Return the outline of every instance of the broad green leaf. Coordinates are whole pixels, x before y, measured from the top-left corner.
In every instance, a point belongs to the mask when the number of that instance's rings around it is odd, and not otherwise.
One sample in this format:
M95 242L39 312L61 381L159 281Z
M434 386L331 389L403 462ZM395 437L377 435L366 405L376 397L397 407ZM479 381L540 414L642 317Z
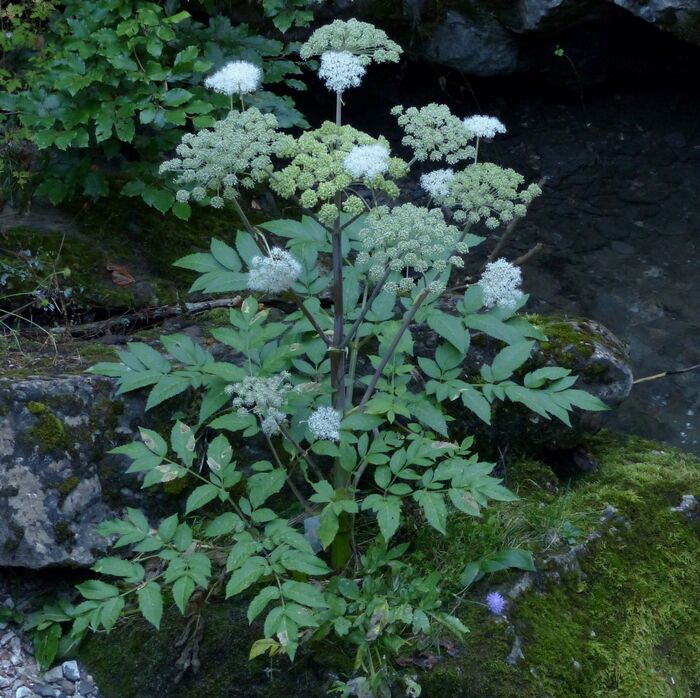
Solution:
M188 497L186 505L186 513L190 513L204 506L216 498L219 492L219 488L211 484L205 484L196 488Z
M250 503L255 510L260 506L271 496L279 492L283 488L286 481L286 474L284 470L279 468L274 470L255 474L248 479L248 490Z
M241 567L233 573L226 587L226 598L229 598L240 593L258 581L265 573L266 567L262 558L249 558Z
M238 515L232 512L227 512L220 515L210 522L205 530L206 537L217 537L222 535L226 535L234 531L242 530L243 523Z
M264 588L254 597L249 606L247 612L247 616L249 623L252 623L255 619L266 607L270 602L280 598L280 589L276 586L269 586Z
M452 344L456 349L464 354L468 351L470 342L470 337L469 333L465 328L461 318L444 313L440 311L435 311L428 315L427 322L428 326L439 335Z
M446 536L446 531L447 509L445 504L444 497L441 493L423 490L418 490L412 495L416 502L420 505L429 524L435 529Z
M145 586L138 589L137 594L139 609L144 618L155 627L159 630L163 612L163 601L160 586L155 581L150 581Z
M195 588L195 583L191 577L187 575L184 575L176 580L172 587L173 599L180 612L184 615L186 612L188 602Z
M325 600L320 590L315 586L307 582L300 582L291 580L282 583L282 593L284 598L310 608L327 608L328 604Z
M339 528L339 523L338 516L334 509L332 504L328 504L322 509L320 516L320 523L318 531L319 539L324 549L329 547L335 538Z
M514 343L506 347L498 353L491 364L491 369L494 381L502 381L507 379L528 360L532 352L534 345L532 341Z

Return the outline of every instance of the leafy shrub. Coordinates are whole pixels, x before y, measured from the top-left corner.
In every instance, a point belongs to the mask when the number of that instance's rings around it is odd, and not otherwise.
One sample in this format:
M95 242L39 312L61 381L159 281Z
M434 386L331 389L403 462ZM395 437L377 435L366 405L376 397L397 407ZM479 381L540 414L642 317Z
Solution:
M165 354L141 342L119 353L120 362L98 364L93 372L116 377L121 393L149 387L148 408L187 392L191 409L179 415L168 435L141 428L141 439L114 449L131 460L129 472L142 474L144 488L188 477L194 483L184 508L153 527L141 511L130 509L126 518L101 525L102 534L115 537L115 551L131 549L131 559L115 555L99 560L93 569L110 580L92 579L77 587L85 599L71 610L73 638L89 629L112 629L125 609L136 607L157 628L161 621L166 589L183 615L196 589L249 599L248 620L264 617L262 636L251 648L251 656L287 654L293 660L301 643L335 637L355 654L355 674L334 687L341 695L388 696L395 681L403 681L406 695L418 696L421 688L392 662L411 646L435 644L443 632L462 637L467 629L447 607L438 577L406 562L407 541L399 541L402 521L419 515L439 535L445 535L448 516L478 517L491 500L508 502L516 499L473 450L473 439L450 422L449 403L458 400L488 424L495 400L518 402L544 418L568 419L572 408L604 409L602 402L577 389L568 369L550 366L519 375L541 333L516 312L528 300L519 289L520 270L504 260L488 265L479 283L470 285L451 313L440 304L453 273L482 238L473 232L478 226L495 227L520 215L539 191L515 173L477 160L478 141L501 130L496 119L479 116L472 131L440 105L396 112L417 162L449 162L461 171L444 170L423 182L431 195L428 207L396 202L409 164L390 154L388 143L342 124L342 96L372 62L398 60L399 48L371 24L338 21L315 32L302 52L321 55L321 68L337 95L336 120L297 137L281 134L275 119L250 106L184 140L162 170L174 174L178 200L236 209L243 227L227 242L212 239L210 251L188 255L177 264L198 273L191 290L207 293L249 292L213 336L231 352L224 361L182 334L160 337ZM261 183L305 209L301 220L275 220L255 227L245 212L244 189ZM505 549L492 551L464 569L465 586L491 571L512 567L533 568L529 554ZM476 379L468 380L462 369L474 330L500 339L502 348ZM433 357L415 355L414 330L422 324L432 329L437 339ZM249 464L235 459L244 441L253 439L269 456ZM235 97L237 77L229 71L216 82Z
M189 207L174 200L173 194L156 178L157 162L181 140L184 130L209 126L229 108L229 99L207 91L201 85L202 75L232 58L242 58L259 64L265 62L265 83L285 82L296 89L303 85L291 77L301 72L299 66L284 54L288 50L283 43L254 34L247 25L233 26L225 16L212 16L206 24L194 20L177 0L165 4L145 0L100 0L95 3L69 0L51 14L49 2L34 7L41 8L40 18L47 24L40 36L31 33L26 26L40 10L36 8L14 32L11 49L21 50L21 68L8 75L0 72L0 80L8 93L0 99L0 108L13 118L12 152L6 148L4 170L27 185L28 167L21 169L14 162L15 152L26 139L32 143L42 157L33 165L42 174L35 191L55 204L80 194L93 198L107 197L111 189L110 179L121 181L123 195L140 197L161 212L171 211L183 219L189 215ZM303 117L294 107L290 97L278 97L267 90L255 94L254 105L275 113L281 125L305 125ZM292 10L291 20L304 21Z

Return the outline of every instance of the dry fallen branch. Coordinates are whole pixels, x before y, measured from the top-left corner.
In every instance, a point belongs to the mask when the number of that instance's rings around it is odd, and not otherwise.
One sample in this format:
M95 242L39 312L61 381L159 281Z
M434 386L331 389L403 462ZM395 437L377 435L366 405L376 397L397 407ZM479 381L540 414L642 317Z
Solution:
M700 363L692 366L681 369L668 371L652 375L638 379L633 381L633 384L637 384L654 380L670 376L675 375L686 373L700 369Z
M242 300L241 296L208 301L161 306L156 308L151 308L98 321L76 325L56 327L48 330L53 335L68 335L72 337L81 336L95 336L110 333L112 329L129 327L138 324L156 322L167 318L185 315L193 315L219 308L229 308L239 306Z

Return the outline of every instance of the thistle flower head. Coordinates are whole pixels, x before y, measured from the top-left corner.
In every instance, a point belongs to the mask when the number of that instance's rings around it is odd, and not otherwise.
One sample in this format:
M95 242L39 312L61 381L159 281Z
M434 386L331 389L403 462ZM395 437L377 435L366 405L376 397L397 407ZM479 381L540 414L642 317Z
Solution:
M486 600L486 604L490 612L496 615L500 615L504 610L506 605L506 601L504 597L498 592L492 592L487 595Z
M455 174L450 186L448 194L441 202L454 210L453 216L456 222L467 222L474 224L484 221L488 228L493 229L510 221L515 217L525 216L527 206L542 190L535 183L523 188L524 177L511 169L500 167L492 163L476 163L468 166L462 171Z
M463 122L465 127L475 136L479 138L493 138L497 133L506 134L506 127L498 118L484 115L475 115L470 117L465 118Z
M485 307L490 308L494 307L513 308L519 303L523 295L520 287L522 282L522 274L520 269L502 258L487 264L479 282L483 295L483 300Z
M449 195L450 184L455 175L453 169L439 169L437 170L423 174L420 178L420 185L432 198L439 198Z
M464 126L462 120L452 114L448 106L433 103L421 108L412 107L407 109L401 106L394 107L391 112L397 119L405 134L401 142L413 150L415 156L418 161L445 161L449 164L455 164L461 161L474 158L475 150L471 143L473 136Z
M306 60L315 55L322 55L327 52L343 52L352 54L358 57L361 65L366 66L373 62L377 63L388 62L398 62L402 50L400 46L388 38L385 32L368 23L362 22L355 19L351 19L347 21L337 20L314 31L310 38L301 46L300 53L301 58Z
M237 197L239 187L251 188L268 177L272 167L271 157L280 139L277 129L278 124L274 115L261 113L257 108L250 108L242 112L230 112L226 118L215 123L211 128L184 135L176 150L177 157L161 163L160 173L175 172L175 183L183 187L177 192L176 199L182 203L191 199L219 208L223 206L224 199Z
M323 406L316 409L312 412L308 419L308 425L309 429L315 438L325 440L340 441L340 435L341 413L331 407Z
M248 289L255 291L274 293L279 293L290 289L301 273L302 268L299 262L288 252L278 247L273 247L269 256L262 257L258 256L252 258L248 278Z
M460 242L461 232L454 226L448 225L439 209L429 209L409 204L404 204L390 209L385 206L378 207L368 216L365 226L359 233L362 250L357 258L358 264L367 266L369 277L374 280L381 278L386 269L405 274L400 282L388 281L384 288L387 292L411 291L415 286L415 281L408 271L424 275L429 271L443 272L449 265L463 266L463 260L455 254L468 252L467 243Z
M349 152L344 161L344 169L356 179L373 179L387 171L389 164L389 151L387 147L379 143L367 145L357 145Z
M270 417L274 420L278 429L285 416L281 409L289 392L294 389L288 372L283 372L270 377L247 376L240 382L232 385L232 394L236 395L231 404L241 413L251 413L257 415L265 423ZM267 422L268 428L272 425Z
M332 224L338 213L333 201L335 195L345 191L355 181L344 165L347 155L357 146L381 144L388 152L388 142L383 138L376 139L349 126L340 126L326 121L319 129L302 133L299 137L286 136L281 142L277 152L280 157L289 159L291 163L275 174L270 181L272 191L285 198L298 197L304 208L318 210L318 220L327 225ZM400 191L395 181L404 176L408 169L406 163L399 158L389 157L386 171L375 176L372 181L373 188L384 193L391 198L396 198ZM354 194L343 199L343 211L353 216L363 211L364 205L361 199Z
M365 68L360 61L358 57L348 52L329 51L322 54L318 77L323 80L327 88L333 92L342 93L349 88L359 86L366 72Z
M262 70L252 63L241 60L229 62L205 80L205 86L216 92L228 95L248 94L257 90L262 79Z

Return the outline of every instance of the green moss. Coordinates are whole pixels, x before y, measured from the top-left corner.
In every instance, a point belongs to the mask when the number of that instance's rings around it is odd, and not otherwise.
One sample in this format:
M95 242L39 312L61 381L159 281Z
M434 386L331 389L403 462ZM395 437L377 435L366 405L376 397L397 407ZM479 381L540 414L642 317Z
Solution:
M561 574L559 583L542 579L537 589L514 602L509 618L521 639L524 659L513 668L504 661L512 648L513 637L503 637L505 624L470 609L463 620L475 630L467 642L464 659L452 660L426 677L424 696L449 694L490 698L510 696L536 697L603 696L695 696L700 688L700 555L699 525L670 510L686 493L700 492L700 464L694 457L643 440L605 434L595 440L592 451L602 465L599 473L557 485L543 467L531 461L510 467L507 481L523 497L519 503L493 508L479 525L466 520L451 529L446 540L423 534L417 546L426 563L438 567L448 587L459 588L459 574L466 563L480 556L502 535L505 548L514 543L535 550L561 551L568 531L580 529L579 535L604 528L605 532L580 559L580 573ZM619 512L606 529L599 519L607 506L614 506ZM486 592L483 586L477 588L469 600L479 602ZM510 575L502 572L490 581L505 582Z
M37 422L26 430L22 436L30 445L37 445L42 452L47 452L64 451L70 448L70 441L66 433L63 423L52 413L47 411L38 415Z
M257 624L251 629L246 619L244 607L239 604L214 602L206 606L199 622L203 624L203 636L199 649L202 671L196 676L189 671L179 683L174 682L179 670L177 662L183 648L177 644L187 623L171 608L165 615L160 633L139 619L115 629L110 635L92 635L81 646L81 658L88 667L105 698L144 698L152 696L167 696L173 698L319 698L325 695L322 676L310 665L300 659L294 676L281 670L285 663L275 661L272 666L267 660L248 661L249 648L261 632Z
M34 415L39 415L44 414L48 411L48 407L45 404L34 401L27 402L27 408L30 413Z
M56 542L60 545L72 539L73 534L68 523L63 520L58 520L53 526L54 537Z
M530 322L544 333L548 338L541 343L541 348L546 354L554 356L563 366L570 365L577 354L584 358L590 358L594 351L594 342L590 334L581 326L577 327L565 318L538 316L529 316Z
M76 475L69 477L65 480L56 486L56 489L61 496L65 498L69 494L78 487L81 481L80 477Z

